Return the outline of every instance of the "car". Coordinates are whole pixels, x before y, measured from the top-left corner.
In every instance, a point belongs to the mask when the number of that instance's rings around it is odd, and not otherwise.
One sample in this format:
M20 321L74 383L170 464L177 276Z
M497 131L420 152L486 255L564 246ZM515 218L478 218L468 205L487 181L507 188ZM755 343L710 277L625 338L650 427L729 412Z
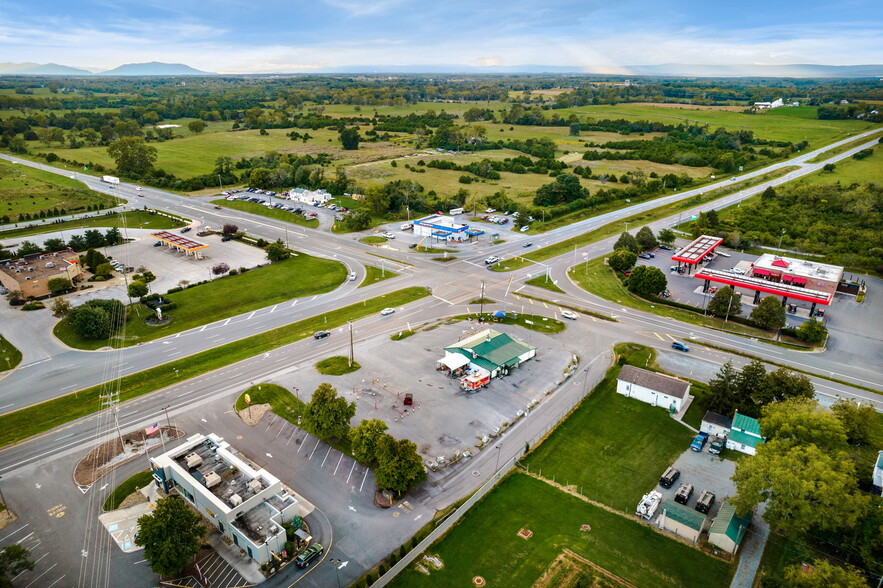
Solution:
M500 259L499 257L495 256L490 256L483 261L487 265L491 265L497 263Z
M520 232L525 233L523 232L527 232L530 228L529 224L521 227Z
M191 229L192 228L188 226L181 229L180 233L186 233L190 231Z
M689 350L688 346L681 342L677 341L676 341L671 344L671 346L673 349L685 352L689 352Z
M669 250L673 250L673 248L669 246L664 244L660 244L659 247L659 249L671 251Z
M685 505L687 505L692 494L694 489L692 484L684 483L678 489L674 498L675 502Z
M160 241L158 241L153 244L153 247L158 247L163 245L164 244Z
M711 287L707 290L709 294L713 294L717 292L718 288L716 287Z
M381 236L387 239L394 239L396 238L394 234L387 232L385 232L381 234Z
M532 246L532 242L527 242L522 245L523 248L527 248Z
M707 440L709 436L707 432L700 432L694 437L690 447L691 450L697 452L701 452L704 447Z
M655 258L655 254L651 252L647 252L644 254L648 256L648 258Z
M354 281L356 278L356 274L355 272L351 272L349 275L349 281Z
M396 312L394 308L385 308L380 312L381 316L387 316L392 314Z
M737 267L733 267L731 271L736 274L740 275L744 275L745 274L745 270L742 269Z
M565 310L561 312L562 317L571 320L576 320L578 316L575 312L569 310Z
M295 558L295 563L298 568L306 568L324 552L324 548L321 544L315 543L306 549Z
M139 186L134 189L137 191L142 191L143 189L144 188Z
M314 333L313 337L317 340L322 339L328 337L331 333L328 331L318 331Z
M219 205L216 205L213 207L217 210L221 210L223 208Z
M695 510L701 513L706 514L708 513L715 501L715 494L707 490L703 490L699 497L695 506Z
M645 253L643 254L638 255L639 258L644 259L650 259L653 257L650 255Z
M407 246L411 249L414 249L418 247L418 243L412 243Z
M669 488L676 482L680 475L680 471L672 467L668 467L660 478L659 482L660 486L665 488Z
M665 298L671 298L672 294L673 293L669 290L667 289L660 294L660 295Z
M711 442L709 446L708 452L715 455L720 454L726 443L726 436L716 435L714 439Z
M490 214L496 212L496 209L490 208L489 208L484 211L488 214Z
M400 225L400 230L405 231L413 229L413 224L411 223L404 223Z
M226 242L232 240L232 237L230 236L225 236L221 238L222 243L223 242Z

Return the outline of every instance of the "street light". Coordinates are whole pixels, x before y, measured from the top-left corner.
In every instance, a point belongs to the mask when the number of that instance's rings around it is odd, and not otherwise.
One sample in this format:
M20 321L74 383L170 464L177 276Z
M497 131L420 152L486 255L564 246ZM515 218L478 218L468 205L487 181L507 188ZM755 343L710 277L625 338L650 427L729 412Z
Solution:
M499 443L495 446L497 450L498 450L496 459L495 472L497 472L499 468L499 464L500 452L502 445L503 444Z
M340 559L331 558L327 561L335 567L338 588L342 587L340 584L339 571L339 565L343 563Z
M1 503L5 506L8 511L9 509L8 504L6 503L2 493L2 488L0 488L0 503ZM0 476L0 480L2 480L2 476Z

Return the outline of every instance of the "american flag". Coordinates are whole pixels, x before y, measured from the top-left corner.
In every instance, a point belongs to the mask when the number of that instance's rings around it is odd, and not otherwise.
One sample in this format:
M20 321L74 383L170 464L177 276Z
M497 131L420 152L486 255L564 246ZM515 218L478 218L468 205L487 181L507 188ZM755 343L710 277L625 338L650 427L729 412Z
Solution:
M148 436L149 435L158 431L159 430L158 423L145 428L145 432Z

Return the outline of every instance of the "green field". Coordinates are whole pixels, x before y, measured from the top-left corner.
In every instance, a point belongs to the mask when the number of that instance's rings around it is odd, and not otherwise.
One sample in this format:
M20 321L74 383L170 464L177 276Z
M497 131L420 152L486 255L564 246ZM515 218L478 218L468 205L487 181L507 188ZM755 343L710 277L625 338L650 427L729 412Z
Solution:
M316 371L324 375L339 376L359 370L361 366L358 362L353 361L351 366L348 356L333 356L320 361L315 364Z
M616 378L621 368L614 365L604 379L571 415L525 460L530 472L562 484L576 487L582 495L627 513L633 513L642 495L655 487L659 476L687 448L693 435L690 430L670 417L665 409L653 406L616 394ZM642 359L651 358L648 348L633 354L629 363L645 365Z
M316 219L308 220L299 214L289 211L269 208L261 204L246 201L219 199L211 201L212 203L224 207L254 214L287 222L309 228L317 228L320 222Z
M310 336L317 330L334 328L375 313L388 306L400 306L430 295L429 291L421 287L411 287L343 307L325 314L311 317L237 341L223 345L120 378L116 388L124 402L254 356L271 351L279 347ZM101 395L106 394L106 384L100 384L0 416L0 448L61 426L71 421L91 415L102 407Z
M35 227L31 227L16 229L0 232L0 238L7 238L22 237L52 232L64 231L81 228L91 228L96 227L107 228L114 227L122 229L122 227L145 229L172 229L184 226L187 223L162 215L155 214L149 211L136 210L126 211L123 215L125 219L124 223L120 222L121 218L119 213L108 214L104 213L96 213L91 217L59 222L47 221Z
M865 183L874 182L879 184L883 179L883 145L879 144L873 147L873 155L861 160L848 158L836 163L833 172L825 172L821 171L801 179L797 183L810 183L831 184L839 182L842 186L848 186L854 183Z
M346 276L346 268L338 262L298 253L287 260L233 276L224 277L171 294L163 295L164 299L176 303L178 307L163 314L173 320L164 326L149 326L144 319L154 313L139 303L132 306L124 337L113 340L114 346L123 347L162 337L205 324L296 298L329 292L341 284ZM81 349L97 349L109 345L107 340L90 340L79 337L65 320L60 320L54 330L55 335L69 346Z
M67 213L82 212L88 207L97 206L101 208L110 208L120 203L119 199L88 190L83 184L73 179L5 161L0 161L0 217L9 216L14 223L19 216L26 213L32 216L40 212L55 209L65 209Z
M374 267L375 266L365 266L366 271L366 275L359 287L365 287L386 279L389 279L398 275L398 274L387 269Z
M19 365L22 359L22 353L4 337L0 334L0 373L14 368Z
M489 586L530 587L566 547L612 573L638 586L727 586L733 571L730 565L657 532L629 517L617 515L592 505L522 473L515 473L506 479L475 507L442 539L426 551L441 558L444 567L440 570L430 569L429 575L418 572L412 564L389 585L410 588L449 586L472 586L472 577L482 576ZM533 531L532 537L526 540L517 536L520 529ZM589 525L590 530L581 531L582 524Z

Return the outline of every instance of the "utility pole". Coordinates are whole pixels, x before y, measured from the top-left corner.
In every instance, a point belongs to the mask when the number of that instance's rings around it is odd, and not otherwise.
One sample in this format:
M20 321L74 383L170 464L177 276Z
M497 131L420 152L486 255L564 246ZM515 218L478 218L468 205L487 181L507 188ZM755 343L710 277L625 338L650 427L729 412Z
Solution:
M349 355L349 367L352 367L354 362L354 351L353 330L352 321L348 321L349 327L350 344Z
M785 228L782 228L781 231L779 243L778 248L781 254L781 248L782 242L785 232Z
M480 307L479 317L483 314L484 295L485 293L485 282L486 281L482 280L481 285Z

